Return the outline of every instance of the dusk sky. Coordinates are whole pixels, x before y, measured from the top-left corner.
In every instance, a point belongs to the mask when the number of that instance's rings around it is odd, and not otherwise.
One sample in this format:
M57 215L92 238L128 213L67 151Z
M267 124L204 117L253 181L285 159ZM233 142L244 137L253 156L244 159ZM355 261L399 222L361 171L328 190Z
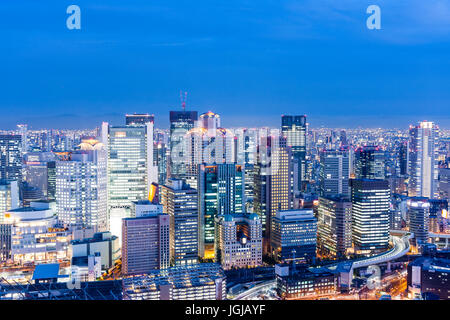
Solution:
M202 113L210 110L221 114L223 126L280 126L280 114L306 114L312 127L392 127L403 128L420 120L434 120L443 128L450 128L450 0L300 0L296 1L268 0L200 0L192 1L148 0L29 0L2 0L0 4L0 129L12 129L19 123L28 123L31 128L92 128L104 121L122 125L125 113L155 113L157 127L168 128L168 111L180 109L180 90L188 91L188 108ZM71 3L81 7L81 30L67 30L66 25L66 9ZM381 6L381 30L366 29L367 7L372 4Z

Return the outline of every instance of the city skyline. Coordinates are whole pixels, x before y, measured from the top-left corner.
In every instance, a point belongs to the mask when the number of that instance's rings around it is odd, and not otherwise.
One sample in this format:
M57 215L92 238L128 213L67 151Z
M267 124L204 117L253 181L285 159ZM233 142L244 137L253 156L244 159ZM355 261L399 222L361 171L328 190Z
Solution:
M263 315L266 309L275 317L283 316L286 310L276 311L271 301L306 300L450 300L450 49L450 0L260 0L175 1L157 0L75 0L69 3L53 0L0 1L0 260L0 300L210 300L201 306L188 302L163 308L165 316L172 311L188 317ZM228 306L209 307L224 299Z

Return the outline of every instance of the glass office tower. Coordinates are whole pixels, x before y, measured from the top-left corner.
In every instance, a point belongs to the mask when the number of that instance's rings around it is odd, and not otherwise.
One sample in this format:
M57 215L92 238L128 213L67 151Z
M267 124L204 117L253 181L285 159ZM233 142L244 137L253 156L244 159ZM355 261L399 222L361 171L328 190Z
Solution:
M130 217L132 202L148 198L151 183L157 182L157 171L153 165L153 123L149 122L144 125L119 126L109 127L108 139L108 210L112 234L116 235L120 237L121 231L121 218Z
M302 182L306 181L306 130L307 132L306 116L304 115L297 116L287 115L283 115L281 119L282 121L282 132L283 136L287 138L287 145L292 148L292 152L293 158L298 161L298 168L295 173L297 177L295 181L298 181L298 190L301 190L302 186Z
M219 215L243 213L244 185L244 173L241 165L231 164L215 164L209 165L203 164L199 166L198 172L199 232L199 256L208 259L212 259L214 255L215 218Z
M163 211L169 215L170 219L170 257L171 265L183 265L194 264L198 262L198 202L197 191L189 186L182 180L168 180L166 185L161 186L160 198L160 202L163 206Z
M388 181L384 180L356 179L351 181L352 220L352 232L353 242L357 253L365 255L369 255L384 251L388 248L389 242L389 231L390 221L389 217L390 203L390 190Z

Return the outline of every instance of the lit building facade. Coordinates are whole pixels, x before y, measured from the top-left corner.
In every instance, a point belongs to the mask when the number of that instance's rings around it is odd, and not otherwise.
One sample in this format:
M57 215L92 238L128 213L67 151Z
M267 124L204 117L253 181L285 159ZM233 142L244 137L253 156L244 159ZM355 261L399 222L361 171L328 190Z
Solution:
M21 135L0 135L0 180L9 180L7 181L16 180L20 184L22 180L22 141Z
M56 158L54 154L50 152L28 152L24 157L24 174L23 181L30 187L38 188L41 191L44 198L50 200L55 200L56 194Z
M300 266L293 266L293 264L279 264L275 266L276 282L276 289L279 296L283 299L293 299L324 296L338 293L338 279L337 275L327 271L310 269Z
M153 122L148 122L144 125L134 125L114 127L109 127L108 134L108 212L110 220L110 230L113 234L121 236L120 227L122 218L130 217L132 202L148 198L150 187L153 182L157 183L157 169L153 164Z
M306 117L305 115L291 116L293 115L283 115L281 119L281 128L283 136L286 137L287 145L291 147L292 151L293 158L297 160L298 164L297 169L295 173L298 184L298 190L300 190L302 184L306 179L306 140L307 136L306 134L307 130Z
M154 122L154 115L146 114L139 114L136 113L132 114L128 114L124 117L126 117L126 125L144 125L149 122L155 123Z
M389 216L390 210L390 190L388 182L385 180L355 179L351 181L352 220L352 237L356 252L360 254L368 255L384 251L389 247L389 232L390 220Z
M4 220L1 230L3 234L0 239L5 242L1 243L2 249L2 255L4 260L10 260L14 263L22 264L35 263L45 263L56 262L59 260L67 260L70 258L69 249L71 238L71 232L65 228L58 222L56 214L50 207L48 203L42 202L31 203L30 207L24 207L10 210L5 213Z
M215 263L204 263L197 264L171 267L164 270L155 270L145 275L126 277L122 280L123 286L123 300L226 300L226 277L220 265Z
M3 223L4 217L4 213L9 210L18 208L20 204L19 195L19 189L17 181L10 181L0 180L0 224Z
M198 188L199 230L199 254L201 258L210 259L214 257L215 216L235 213L239 214L243 212L244 191L244 173L241 165L231 164L200 164L198 171Z
M261 136L261 142L258 147L258 153L257 164L255 165L254 184L254 207L253 211L259 215L261 219L263 231L263 236L265 240L264 249L270 252L270 235L272 227L272 220L279 210L288 210L293 208L294 173L291 148L286 145L286 138L273 136Z
M421 257L408 264L407 270L408 272L407 279L408 297L411 299L422 299L424 294L432 294L440 300L450 300L450 259L443 259L428 257Z
M380 147L376 146L366 146L358 148L355 152L355 175L357 179L385 179L385 152Z
M68 226L71 230L80 229L92 228L99 232L101 232L109 230L109 226L107 210L107 167L106 150L99 144L96 150L85 151L85 150L72 153L69 160L56 162L56 197L57 213L61 222Z
M169 215L160 213L162 214L155 214L145 215L134 218L124 218L122 221L122 273L125 275L139 274L146 273L152 270L168 268L170 264L169 248L170 222Z
M257 214L244 214L236 215L228 214L216 217L215 255L216 261L220 263L225 270L233 268L255 267L262 264L262 227L260 219Z
M414 238L417 245L419 242L423 243L428 241L429 228L430 220L429 218L430 214L430 204L428 198L418 197L414 197L407 200L408 213L409 221L409 230L414 233Z
M169 180L167 184L161 187L160 197L164 212L170 216L170 255L171 265L183 265L194 264L198 262L198 243L199 239L198 234L199 215L198 210L198 200L197 191L189 186L182 180Z
M192 129L193 129L198 118L197 111L170 111L170 160L168 174L171 178L185 178L187 171L187 162L185 158L186 154L185 145L186 134Z
M416 127L411 126L409 132L410 136L409 149L409 156L410 166L409 173L410 177L408 195L411 197L419 197L436 198L438 195L438 140L439 128L432 122L422 121Z
M345 257L346 253L352 246L352 205L350 199L342 196L319 197L318 214L318 248L323 254L340 258Z
M218 114L211 112L207 112L199 116L198 126L190 130L186 135L184 139L185 145L185 151L184 153L188 166L187 176L196 176L198 173L198 165L205 163L213 163L220 164L225 163L229 164L236 163L236 156L235 139L234 135L230 130L220 127L220 117Z
M349 196L350 194L349 182L350 176L351 158L348 150L333 151L331 150L324 150L320 152L319 186L321 196L327 196L340 195Z
M314 215L312 209L302 209L298 210L293 210L279 211L276 215L273 220L272 232L270 240L272 257L278 262L286 262L294 260L300 262L310 263L315 261L317 240L317 219Z

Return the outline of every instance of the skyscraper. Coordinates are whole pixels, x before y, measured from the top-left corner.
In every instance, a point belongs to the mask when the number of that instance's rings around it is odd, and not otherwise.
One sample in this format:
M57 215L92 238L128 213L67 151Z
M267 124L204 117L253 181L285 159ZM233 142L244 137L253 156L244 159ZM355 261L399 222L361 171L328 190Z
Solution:
M324 150L320 152L319 186L321 196L327 196L340 195L349 196L350 194L349 182L350 176L350 159L348 150L332 151L334 150Z
M198 117L197 111L170 111L170 152L169 175L173 178L184 178L187 170L187 165L185 157L185 147L184 140L187 133L194 127Z
M148 199L151 183L158 183L157 173L157 169L153 164L153 122L148 122L144 125L119 126L109 127L108 154L108 213L110 218L111 232L115 235L120 235L121 218L130 217L130 209L133 201Z
M430 208L430 204L428 198L420 197L413 197L407 200L407 204L409 220L409 230L414 234L414 238L417 245L421 242L424 243L428 241L429 225Z
M24 174L23 181L29 186L39 189L42 193L45 199L51 200L55 200L56 184L56 164L55 162L56 158L54 153L48 152L30 152L24 155Z
M409 165L409 141L404 141L400 143L399 152L399 170L400 176L404 176L408 175Z
M216 261L220 263L226 271L232 268L255 267L262 264L262 231L261 222L259 216L254 214L233 214L221 215L216 217L215 256Z
M20 187L22 179L22 139L20 135L0 135L0 180L7 180L9 181L14 180L18 181Z
M201 258L209 259L214 257L215 218L219 215L243 213L244 185L244 173L241 165L220 163L222 164L203 164L199 165L198 174L198 189L199 227L199 254Z
M410 135L409 155L410 161L410 171L409 169L410 178L408 192L409 197L421 197L434 198L438 196L437 186L438 178L438 127L432 122L422 121L416 127L411 126L409 131Z
M191 188L182 180L168 180L167 184L162 186L160 195L164 213L168 214L170 218L170 257L171 265L183 265L194 264L198 262L198 228L199 220L197 191Z
M278 211L272 222L273 226L270 240L272 257L278 262L286 262L294 260L309 263L314 262L316 254L317 232L317 219L315 218L311 209L302 209L300 210L282 210Z
M328 254L334 257L345 257L347 250L352 247L352 205L350 199L342 196L331 196L329 197L319 197L318 214L318 247L323 254Z
M97 145L97 150L85 150L72 153L69 160L56 162L56 202L58 218L72 230L87 229L93 228L96 232L101 232L109 230L107 210L107 178L106 151L103 146Z
M281 210L288 210L293 208L293 175L292 156L291 147L286 146L286 138L282 137L268 136L266 137L261 137L261 142L258 147L258 151L257 164L255 165L254 188L254 212L260 216L262 222L263 234L266 242L264 246L265 250L269 250L269 241L272 224L271 223L273 217Z
M281 127L283 136L287 138L287 145L292 148L292 152L293 158L297 160L298 164L298 167L295 173L298 184L298 190L301 190L302 184L306 179L306 121L306 116L304 115L299 116L283 115L281 119L282 123Z
M21 137L21 150L22 154L24 154L28 152L28 135L27 137L28 126L25 124L19 124L18 126L17 124L18 132Z
M168 214L155 213L154 214L144 215L134 218L124 218L122 221L122 271L124 275L129 275L146 273L156 269L164 269L170 266L169 250L170 224L170 220Z
M439 171L439 193L441 198L444 199L450 199L450 168L441 168Z
M18 208L20 204L19 195L19 190L17 181L12 181L0 180L0 224L3 224L4 214L6 211Z
M389 242L389 231L390 221L389 217L390 203L390 190L388 181L384 180L354 179L351 183L352 219L352 236L354 245L357 253L367 255L373 254L387 249Z
M355 152L355 174L357 179L385 179L385 153L380 147L376 146L366 146L358 148Z
M146 114L138 114L134 113L136 114L127 114L126 117L126 125L144 125L149 122L155 123L154 122L154 115Z
M234 135L230 130L220 127L220 116L217 114L210 111L199 116L198 126L190 130L185 137L185 150L184 154L188 165L188 175L195 177L198 173L197 169L199 164L208 163L218 163L216 164L227 163L236 163L235 144L235 139Z

